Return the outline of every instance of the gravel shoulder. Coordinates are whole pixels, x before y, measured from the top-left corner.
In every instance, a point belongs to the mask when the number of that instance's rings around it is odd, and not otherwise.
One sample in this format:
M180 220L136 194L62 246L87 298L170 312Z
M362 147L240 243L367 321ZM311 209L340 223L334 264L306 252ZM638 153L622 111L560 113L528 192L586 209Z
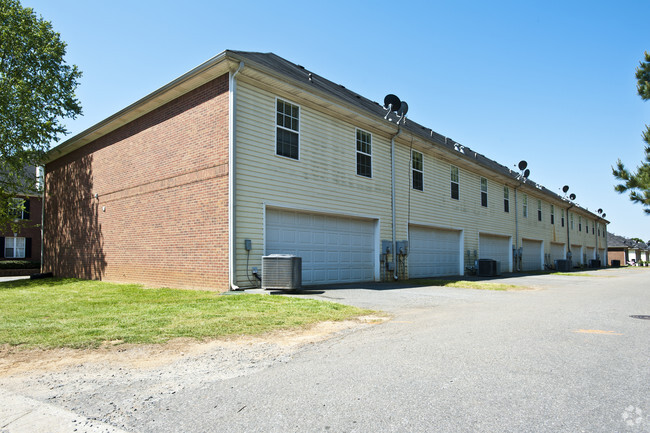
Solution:
M9 392L63 408L88 418L118 427L128 425L131 417L153 405L162 398L186 389L196 389L205 383L225 380L252 374L276 364L289 362L294 355L321 341L340 338L388 319L388 317L365 316L352 320L337 322L323 322L304 329L275 332L253 337L247 336L220 340L202 341L187 339L177 339L163 345L134 345L105 343L102 347L92 350L68 349L44 350L27 350L0 345L0 388Z

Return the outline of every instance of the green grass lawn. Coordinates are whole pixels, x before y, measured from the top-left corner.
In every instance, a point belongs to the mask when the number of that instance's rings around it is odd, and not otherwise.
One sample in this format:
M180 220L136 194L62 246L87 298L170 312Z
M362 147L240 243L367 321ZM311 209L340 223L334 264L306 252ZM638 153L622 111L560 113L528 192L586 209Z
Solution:
M162 343L177 337L204 339L228 336L259 334L275 330L301 327L325 320L339 321L371 313L370 311L334 303L291 297L247 294L225 296L212 292L162 288L152 289L140 286L70 279L47 279L43 280L23 280L0 283L0 344L47 348L68 347L78 348L97 347L105 342L130 343Z

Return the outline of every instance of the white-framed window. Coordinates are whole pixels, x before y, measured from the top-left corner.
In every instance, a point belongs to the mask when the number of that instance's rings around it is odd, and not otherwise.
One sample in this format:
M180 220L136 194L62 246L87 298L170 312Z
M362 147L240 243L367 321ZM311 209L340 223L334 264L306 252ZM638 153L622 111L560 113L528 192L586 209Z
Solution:
M482 177L480 180L481 200L481 206L486 207L488 206L488 183L487 179Z
M588 235L589 232L589 220L587 219L585 219L585 230Z
M30 199L18 198L17 197L9 199L9 214L13 216L14 219L19 220L28 220L30 217Z
M570 229L573 230L574 230L574 216L573 214L568 212L570 216Z
M25 248L26 242L24 237L6 237L4 241L4 258L25 258Z
M357 128L356 136L357 175L372 178L372 135L368 132L358 129Z
M276 154L282 156L298 160L299 158L300 107L278 98L276 101Z
M510 213L509 212L509 188L506 186L504 186L504 212Z
M542 221L542 201L538 199L537 201L537 205L538 209L537 216L538 221Z
M458 167L452 166L451 167L450 173L451 185L451 198L457 200L459 200L459 171Z
M578 224L579 231L582 231L582 217L580 216L579 215Z
M554 224L554 205L551 205L550 208L550 221L553 226Z
M528 214L528 199L526 194L523 194L522 199L523 217L527 218Z
M561 226L564 227L565 225L565 213L564 209L561 209Z
M413 150L412 153L412 188L423 192L423 154L417 151Z

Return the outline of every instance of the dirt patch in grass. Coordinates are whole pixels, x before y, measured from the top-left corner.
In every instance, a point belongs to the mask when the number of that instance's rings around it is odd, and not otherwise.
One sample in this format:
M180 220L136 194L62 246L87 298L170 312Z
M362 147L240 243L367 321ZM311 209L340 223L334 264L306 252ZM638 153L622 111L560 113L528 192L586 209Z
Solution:
M237 336L203 341L190 338L176 338L163 344L133 344L123 343L119 340L105 342L98 348L79 349L69 348L43 349L27 348L5 344L0 346L0 377L41 372L55 371L71 367L90 364L121 366L138 369L149 369L171 364L183 358L199 357L215 351L226 350L233 352L249 350L254 347L268 345L282 348L293 349L307 344L311 344L331 338L341 333L350 332L389 320L389 316L378 316L372 315L358 317L351 320L322 322L302 328L269 332L258 336Z

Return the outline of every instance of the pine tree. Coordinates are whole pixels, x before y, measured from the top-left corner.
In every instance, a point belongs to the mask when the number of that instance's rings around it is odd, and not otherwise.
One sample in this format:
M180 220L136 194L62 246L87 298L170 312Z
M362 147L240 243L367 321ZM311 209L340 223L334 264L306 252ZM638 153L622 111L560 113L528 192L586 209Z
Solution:
M615 190L620 193L629 192L629 196L631 201L642 205L646 214L650 215L650 126L646 125L646 129L642 134L643 141L645 142L645 159L635 171L631 172L627 170L619 158L616 164L616 168L612 168L613 174L621 183L615 186ZM637 87L637 91L643 100L650 100L650 53L645 52L645 61L641 61L639 66L636 70Z

